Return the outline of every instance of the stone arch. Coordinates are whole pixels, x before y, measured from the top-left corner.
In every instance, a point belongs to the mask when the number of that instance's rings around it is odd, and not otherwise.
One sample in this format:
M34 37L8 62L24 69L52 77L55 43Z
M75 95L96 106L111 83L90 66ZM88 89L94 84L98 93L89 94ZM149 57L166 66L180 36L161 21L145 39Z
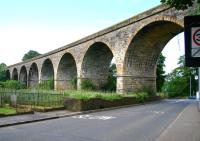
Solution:
M130 40L130 42L126 51L126 52L123 65L123 92L132 92L144 90L144 89L149 91L150 92L155 93L156 91L156 66L158 58L161 52L165 46L171 39L182 31L183 31L183 25L181 22L174 18L166 17L156 17L156 18L149 21L136 30Z
M53 81L52 87L54 88L54 69L52 61L50 59L46 59L43 63L41 71L41 83L49 81Z
M69 89L73 89L77 87L76 85L77 77L77 69L76 62L72 54L70 53L65 53L61 58L59 62L57 73L57 89L62 90Z
M12 79L14 80L18 80L18 73L17 68L14 68L12 74Z
M25 66L22 66L19 74L19 81L26 86L27 86L27 71Z
M29 71L28 76L28 86L32 88L33 88L38 85L39 81L39 74L38 67L36 63L32 63L32 64Z
M130 37L128 41L128 45L130 45L132 41L135 37L142 29L151 24L157 22L162 22L160 21L166 22L170 22L175 24L178 25L183 28L184 26L184 25L183 21L176 18L177 17L167 16L157 16L155 17L154 17L145 21L144 19L143 23L141 20L141 23L139 27L135 29L135 30L131 36Z
M6 70L6 80L10 80L11 78L10 70Z
M81 68L81 84L86 78L86 80L90 80L95 85L97 89L99 89L107 82L109 71L110 64L113 57L113 54L111 50L108 46L108 45L102 42L96 42L89 47L84 56Z

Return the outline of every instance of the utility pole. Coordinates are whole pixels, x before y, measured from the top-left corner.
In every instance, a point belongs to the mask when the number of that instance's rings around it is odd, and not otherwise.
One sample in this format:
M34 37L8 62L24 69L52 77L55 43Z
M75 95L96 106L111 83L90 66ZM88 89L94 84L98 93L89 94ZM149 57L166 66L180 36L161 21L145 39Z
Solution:
M196 97L197 101L198 100L200 99L200 67L198 67L198 91Z
M191 79L191 75L190 78L190 97L192 96L191 92L192 94L192 86L191 82L192 84Z

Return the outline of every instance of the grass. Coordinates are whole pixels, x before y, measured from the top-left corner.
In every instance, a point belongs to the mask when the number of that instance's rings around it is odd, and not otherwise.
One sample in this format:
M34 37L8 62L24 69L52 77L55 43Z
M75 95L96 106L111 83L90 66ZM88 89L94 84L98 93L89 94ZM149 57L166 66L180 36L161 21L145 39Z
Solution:
M45 107L58 107L63 106L64 97L65 98L71 98L78 99L87 100L95 98L103 99L104 100L113 101L118 99L122 99L124 97L134 97L138 99L139 101L143 102L147 100L148 98L148 94L144 92L128 94L120 94L108 92L108 93L103 92L99 91L95 91L83 90L79 91L75 90L68 90L64 92L55 91L45 90L32 90L26 89L28 90L21 90L10 92L7 91L9 90L5 90L5 93L3 92L5 95L16 94L18 94L18 98L20 106L21 105L31 105Z
M94 98L99 98L105 100L112 101L118 99L122 99L122 98L127 96L128 98L128 96L131 97L135 97L135 95L133 94L122 94L124 95L120 94L112 93L108 93L93 91L76 91L70 90L72 91L65 91L64 96L66 97L78 99L88 100Z
M15 114L17 113L16 109L9 107L4 107L2 108L1 106L0 110L0 114L6 115Z

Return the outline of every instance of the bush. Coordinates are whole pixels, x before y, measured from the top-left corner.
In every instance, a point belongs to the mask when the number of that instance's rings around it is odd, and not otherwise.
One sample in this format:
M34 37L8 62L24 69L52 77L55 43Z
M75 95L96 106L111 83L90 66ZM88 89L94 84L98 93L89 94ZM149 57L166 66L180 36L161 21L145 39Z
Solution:
M70 81L70 83L72 87L72 88L77 89L77 78L76 77L74 78Z
M146 93L147 95L154 96L156 95L156 93L152 88L143 86L143 87L137 90L136 93L137 94L142 93Z
M96 89L95 85L90 81L92 80L83 80L81 84L81 88L84 90L95 90Z
M73 98L77 99L90 100L88 99L98 98L103 100L112 101L119 99L121 99L125 97L135 97L138 101L139 103L143 103L149 100L150 97L152 97L152 95L150 95L146 92L141 92L129 94L125 94L109 93L100 92L90 91L79 91L69 90L64 92L65 97Z
M3 87L3 88L10 89L18 90L21 89L25 89L26 87L26 85L22 83L18 82L20 81L12 80L8 80L6 81L1 83Z
M146 92L143 92L135 94L137 99L138 99L138 102L143 103L148 100L149 96L150 95Z
M53 90L54 88L54 81L52 78L51 80L43 81L42 82L38 84L39 85L35 87L38 89L45 90Z
M184 98L188 96L188 94L184 94L184 95L180 92L169 92L166 94L168 98Z
M168 94L167 93L163 93L159 92L161 93L157 93L157 96L160 96L162 98L168 98Z
M4 86L4 82L1 82L0 80L0 88L3 88Z
M1 81L5 82L7 79L6 70L6 66L7 68L6 64L2 63L0 65L0 81Z
M71 98L80 99L89 100L87 99L97 98L105 100L112 101L116 99L120 99L124 96L122 95L121 95L114 93L105 93L101 92L87 91L65 91L64 95L67 97Z
M116 74L117 70L116 69L116 64L111 64L109 70L107 82L101 86L101 90L105 91L114 92L116 91L116 80L117 82Z
M111 76L111 74L108 78L107 83L104 84L101 88L101 90L106 91L115 92L116 90L116 77L115 76Z
M92 92L86 91L76 91L70 90L72 91L69 90L64 92L65 97L68 97L78 99L82 99L87 100L95 97L95 96Z

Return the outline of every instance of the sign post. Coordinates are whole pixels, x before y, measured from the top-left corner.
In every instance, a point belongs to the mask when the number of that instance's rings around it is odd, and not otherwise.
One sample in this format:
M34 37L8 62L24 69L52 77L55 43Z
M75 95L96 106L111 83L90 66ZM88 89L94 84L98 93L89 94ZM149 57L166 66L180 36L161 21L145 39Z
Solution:
M185 43L185 63L187 67L198 67L198 96L199 98L200 90L200 15L197 15L193 16L186 16L184 19L184 25Z
M184 24L185 42L185 56L186 66L191 67L200 67L200 15L195 15L197 16L186 16L184 19Z
M198 92L196 94L196 99L199 100L200 100L200 66L198 69Z

